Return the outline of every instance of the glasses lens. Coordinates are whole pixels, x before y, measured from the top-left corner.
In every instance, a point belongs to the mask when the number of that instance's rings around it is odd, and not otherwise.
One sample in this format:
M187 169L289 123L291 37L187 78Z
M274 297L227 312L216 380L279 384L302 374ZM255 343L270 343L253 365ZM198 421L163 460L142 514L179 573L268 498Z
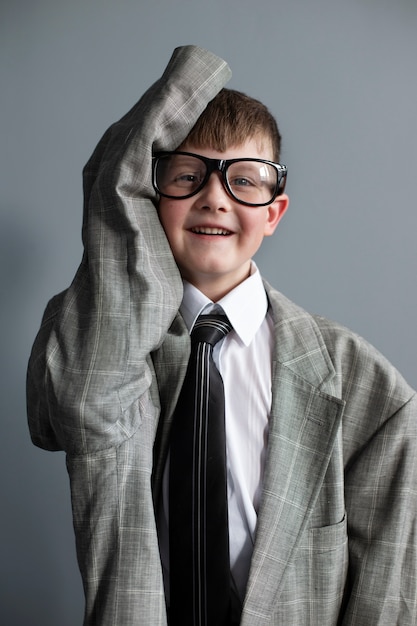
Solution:
M274 196L278 181L276 168L266 163L258 161L243 160L229 164L227 171L227 181L231 191L235 198L244 203L257 205L268 204Z
M197 157L181 154L172 154L159 157L156 168L155 177L156 186L160 193L168 196L182 198L195 193L202 185L205 179L207 169L205 163Z

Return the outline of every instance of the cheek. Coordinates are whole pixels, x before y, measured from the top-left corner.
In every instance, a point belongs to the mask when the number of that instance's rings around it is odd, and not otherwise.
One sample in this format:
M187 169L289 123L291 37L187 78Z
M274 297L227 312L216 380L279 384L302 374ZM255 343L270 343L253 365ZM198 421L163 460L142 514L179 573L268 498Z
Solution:
M177 201L166 198L161 198L159 202L158 213L160 221L166 232L171 232L173 233L182 229L184 224L185 219L189 210L188 206L182 201Z
M175 214L172 210L167 202L163 202L164 199L161 199L158 209L158 214L160 222L169 240L171 235L175 229Z
M267 221L265 215L257 215L253 213L248 215L245 220L241 223L246 236L255 239L262 238L267 227Z
M165 212L160 210L160 208L159 207L157 212L159 220L161 224L165 231L165 220L166 216Z

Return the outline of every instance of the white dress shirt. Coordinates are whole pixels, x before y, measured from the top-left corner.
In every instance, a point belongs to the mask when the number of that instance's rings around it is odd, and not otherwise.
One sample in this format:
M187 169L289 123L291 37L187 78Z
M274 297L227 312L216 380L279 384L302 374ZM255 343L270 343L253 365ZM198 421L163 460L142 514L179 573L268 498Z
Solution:
M253 262L251 276L215 304L195 287L184 281L184 296L180 311L190 332L199 314L223 309L234 329L214 347L213 358L224 380L226 430L229 527L230 543L230 562L233 579L239 596L243 600L249 571L261 492L268 432L268 423L271 405L271 368L273 344L272 320L267 313L268 303L261 276ZM159 519L161 554L166 582L169 578L168 543L168 471L166 467L164 479L162 508Z

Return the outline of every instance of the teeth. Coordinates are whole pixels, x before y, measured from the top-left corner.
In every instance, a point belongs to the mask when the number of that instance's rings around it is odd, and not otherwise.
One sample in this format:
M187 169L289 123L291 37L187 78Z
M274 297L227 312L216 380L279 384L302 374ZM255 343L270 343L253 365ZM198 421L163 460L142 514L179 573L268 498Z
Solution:
M229 235L230 231L218 228L202 227L197 227L190 229L195 233L199 234L216 235Z

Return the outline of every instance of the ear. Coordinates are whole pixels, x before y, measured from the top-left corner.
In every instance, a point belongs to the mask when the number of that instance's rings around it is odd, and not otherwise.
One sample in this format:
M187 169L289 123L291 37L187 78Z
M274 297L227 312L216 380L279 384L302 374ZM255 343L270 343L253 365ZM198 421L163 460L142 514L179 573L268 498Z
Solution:
M288 207L289 203L289 198L286 194L282 194L276 198L274 202L268 207L267 212L264 232L264 236L269 236L273 234L277 226L281 219L284 215Z

